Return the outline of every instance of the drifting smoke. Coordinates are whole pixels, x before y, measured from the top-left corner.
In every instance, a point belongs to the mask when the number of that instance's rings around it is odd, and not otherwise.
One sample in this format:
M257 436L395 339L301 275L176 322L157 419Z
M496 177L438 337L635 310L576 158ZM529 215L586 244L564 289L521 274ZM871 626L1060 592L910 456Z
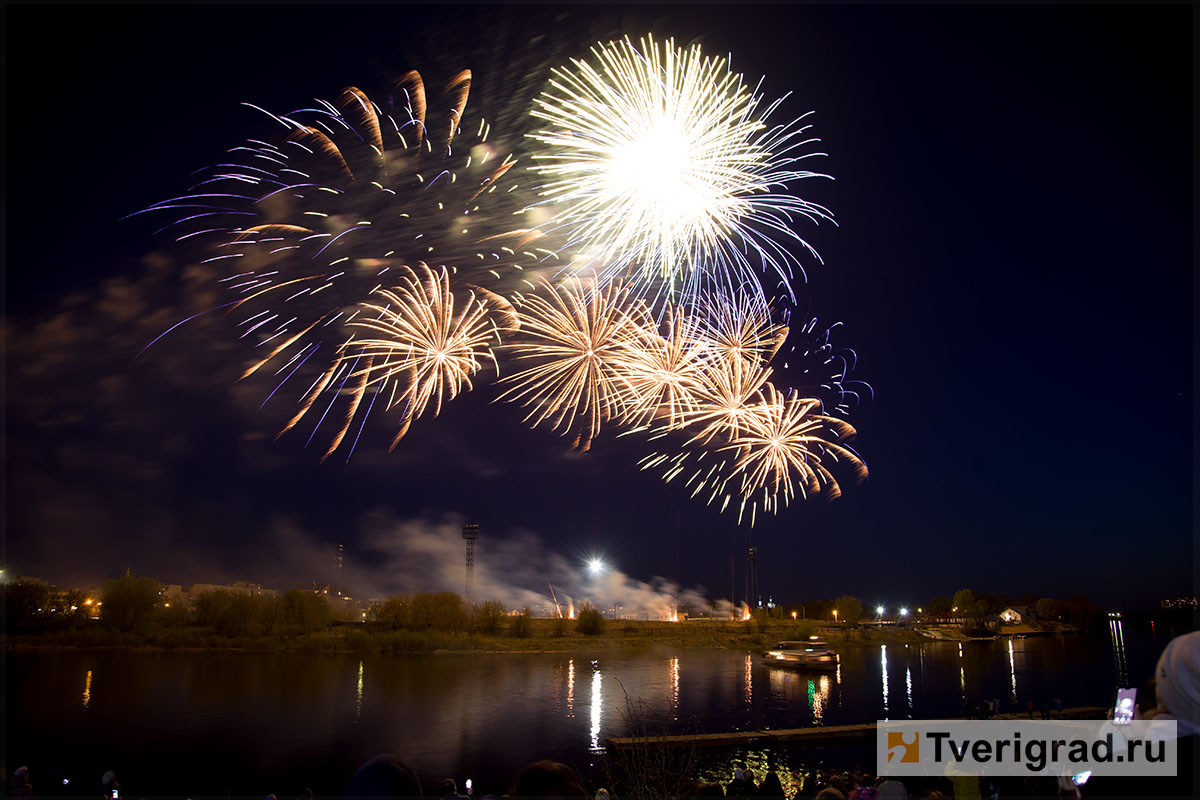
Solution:
M486 528L477 543L472 592L476 601L497 600L510 609L529 607L536 616L551 616L558 612L572 617L586 601L609 616L615 607L619 616L653 620L671 620L680 604L693 609L710 607L702 588L684 589L667 579L655 577L648 584L613 569L599 576L589 575L581 564L549 549L539 536L527 530L504 531L490 537ZM366 515L356 536L349 536L340 579L342 589L355 598L381 600L392 594L448 591L465 595L464 543L461 534L465 519L453 513L434 518L399 520L380 510ZM336 581L333 568L334 544L319 540L289 520L277 519L263 540L271 555L245 553L235 561L259 565L253 575L224 575L224 579L246 578L283 589L315 581L322 584ZM718 613L729 617L729 601L718 601Z
M587 575L580 565L549 549L536 534L521 530L492 538L485 534L478 540L472 590L476 600L497 600L512 610L528 606L535 614L553 615L557 606L565 616L572 616L585 601L602 610L616 607L620 615L659 620L672 619L678 605L708 607L701 589L683 589L667 579L656 577L648 584L613 569L600 576ZM461 535L464 518L450 514L435 520L396 521L379 512L368 517L362 543L371 553L370 579L364 574L364 586L371 586L377 598L400 592L449 591L465 593L464 544Z

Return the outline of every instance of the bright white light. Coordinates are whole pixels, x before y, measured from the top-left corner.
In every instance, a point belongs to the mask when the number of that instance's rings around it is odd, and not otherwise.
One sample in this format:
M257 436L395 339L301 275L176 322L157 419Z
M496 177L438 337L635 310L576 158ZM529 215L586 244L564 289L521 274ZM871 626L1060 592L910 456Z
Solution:
M603 574L606 568L605 562L598 558L593 558L588 561L587 568L588 573L593 576Z
M899 612L900 616L906 616L908 612L908 608L901 608Z
M883 606L878 606L877 608L877 612L880 616L884 613L885 609Z

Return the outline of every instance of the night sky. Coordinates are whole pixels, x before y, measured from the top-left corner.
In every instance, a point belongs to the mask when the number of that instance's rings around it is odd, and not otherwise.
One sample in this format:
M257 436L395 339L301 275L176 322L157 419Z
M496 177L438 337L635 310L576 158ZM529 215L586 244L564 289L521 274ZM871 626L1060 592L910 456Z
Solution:
M551 580L577 598L589 594L578 569L590 553L606 556L630 596L674 582L712 597L729 597L733 557L737 598L743 599L745 548L756 545L762 591L786 602L855 594L869 604L914 604L958 589L1062 597L1081 591L1101 604L1139 606L1196 591L1193 489L1192 6L635 6L337 6L71 7L7 5L6 563L13 573L89 587L129 569L172 584L247 579L282 588L331 577L334 543L345 544L347 588L358 594L461 587L462 523L480 524L479 577L486 589L518 602ZM834 329L834 344L858 355L853 375L875 391L849 415L871 477L858 486L844 473L842 498L798 503L750 528L636 467L645 445L607 435L582 456L549 430L529 430L486 377L434 419L421 419L390 456L390 419L371 424L353 457L320 462L320 442L304 449L306 433L273 438L290 413L284 403L258 408L271 386L235 380L250 359L229 323L209 314L137 352L176 322L215 304L216 292L147 218L125 216L187 189L190 174L266 127L243 101L283 113L356 84L368 93L413 67L435 85L465 66L475 73L469 106L521 148L527 102L551 67L608 39L652 33L724 55L770 100L790 92L779 119L809 112L831 181L806 181L796 192L833 210L838 222L800 231L822 255L795 284L803 309Z

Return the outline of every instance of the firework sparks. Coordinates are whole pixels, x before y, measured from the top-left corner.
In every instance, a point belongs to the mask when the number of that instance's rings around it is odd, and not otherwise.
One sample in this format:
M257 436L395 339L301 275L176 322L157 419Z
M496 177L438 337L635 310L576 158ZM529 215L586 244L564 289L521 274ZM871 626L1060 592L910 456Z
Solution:
M573 437L573 448L587 450L605 425L679 445L676 454L654 454L641 462L726 508L740 496L739 520L785 507L795 497L838 496L835 464L866 477L863 461L844 443L855 434L847 422L823 414L826 395L834 392L834 412L846 413L859 396L852 381L853 351L834 349L813 320L796 328L775 321L770 294L790 297L797 250L817 255L794 231L797 220L833 220L827 209L788 193L790 182L824 175L799 169L811 142L803 118L780 125L766 123L782 101L766 105L722 59L645 38L636 47L627 39L592 48L593 58L556 71L532 113L545 127L530 137L541 148L533 155L542 201L516 193L514 162L492 146L487 122L463 123L473 76L464 70L431 103L420 73L406 72L381 106L357 88L282 116L261 110L280 130L232 149L226 162L204 171L190 192L144 210L173 217L162 229L199 248L234 300L222 306L258 354L241 378L273 372L277 382L264 404L285 386L307 385L282 433L315 418L309 442L329 418L339 420L323 460L348 441L351 455L375 406L400 414L393 449L420 416L437 416L491 364L499 375L502 356L513 360L498 398L525 406L525 422ZM798 375L803 389L783 394L770 381ZM535 244L553 232L566 258ZM762 274L781 282L783 293L763 289ZM778 355L789 334L799 340L785 358Z
M444 402L451 400L461 391L471 389L471 376L482 369L486 360L496 364L491 345L499 343L501 333L516 329L516 314L504 299L485 290L473 291L457 307L445 267L436 272L421 263L420 273L408 268L399 287L377 291L378 302L361 304L367 314L348 324L368 335L346 343L338 362L351 364L350 378L360 378L362 390L396 381L404 388L387 405L404 407L400 430L391 444L393 449L415 419L421 417L432 403L432 416L437 417Z
M558 69L532 114L550 126L532 135L549 150L536 156L533 168L545 181L540 191L557 213L550 227L566 229L566 242L580 260L601 264L604 280L628 277L637 296L691 299L709 288L760 287L757 268L775 273L787 288L797 261L775 238L792 241L817 255L792 229L796 218L833 220L829 210L781 190L793 180L825 176L797 168L801 160L816 154L799 152L814 140L801 138L808 128L798 120L774 127L765 123L780 101L760 110L761 100L721 58L703 57L699 48L677 49L671 39L661 45L646 37L637 48L627 39L591 48L597 66L575 59L570 69Z
M831 413L847 416L864 400L872 398L874 390L869 383L853 377L857 362L857 354L852 348L834 345L834 335L841 322L823 328L814 316L802 323L791 326L789 338L793 342L775 358L779 383L799 392L804 396L818 398Z
M472 77L468 70L455 75L431 103L421 75L411 70L391 87L392 104L378 105L357 87L346 88L337 99L279 116L258 108L277 125L278 133L232 148L225 162L203 170L189 194L153 205L143 212L172 216L162 230L174 232L181 243L202 249L201 262L226 272L219 284L235 296L227 311L259 354L241 378L273 371L277 381L267 400L289 383L309 386L285 432L322 407L318 427L331 411L317 397L325 392L348 399L347 416L325 457L343 441L355 414L375 408L375 395L386 388L388 409L400 398L408 404L400 432L432 402L435 415L443 403L471 386L452 373L412 363L400 370L396 355L414 344L400 334L398 312L375 303L386 289L411 313L441 314L435 297L419 298L410 264L434 263L446 266L436 281L449 299L449 282L498 285L515 282L553 252L532 246L541 233L512 223L524 205L505 183L515 162L493 147L487 122L462 128ZM364 350L357 340L365 326L374 326L374 348ZM402 338L391 351L382 344L385 330ZM474 308L497 306L478 289ZM450 330L431 328L424 335L450 335ZM497 330L508 329L508 322L495 322Z
M614 284L599 289L593 281L571 278L556 288L544 283L545 292L526 296L519 312L523 337L510 346L515 359L534 363L501 380L510 386L500 398L522 403L531 409L524 420L536 426L545 423L564 433L576 430L575 447L586 450L605 422L621 411L621 393L628 390L624 371L629 351L638 347L650 320L643 304L629 300L627 290Z
M644 328L636 346L624 349L621 370L625 377L621 411L623 424L636 427L660 420L669 430L678 427L686 416L696 412L700 404L699 394L703 389L702 378L708 366L709 348L696 335L697 320L680 309L669 309L666 317L667 335L662 336L652 328Z
M781 501L784 507L798 492L805 498L825 492L830 499L840 496L840 486L824 462L845 461L860 481L866 478L867 468L855 452L842 443L855 435L855 429L844 421L821 413L820 401L794 394L787 398L770 384L765 384L762 402L753 406L745 427L721 450L736 453L734 469L742 478L743 511L748 503L753 504L761 492L761 508L775 511Z

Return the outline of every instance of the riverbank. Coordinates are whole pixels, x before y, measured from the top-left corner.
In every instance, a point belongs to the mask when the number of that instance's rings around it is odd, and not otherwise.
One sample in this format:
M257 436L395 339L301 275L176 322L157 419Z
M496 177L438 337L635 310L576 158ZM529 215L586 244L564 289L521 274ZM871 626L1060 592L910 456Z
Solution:
M633 621L607 621L602 633L585 635L555 619L530 619L523 637L499 633L390 630L368 624L344 624L308 634L225 637L202 627L157 628L131 632L114 631L97 623L78 628L6 636L5 649L72 648L76 649L111 648L150 650L226 650L270 652L435 653L525 653L637 651L655 646L695 648L762 650L781 640L809 639L813 635L832 644L895 645L913 644L933 640L965 640L972 638L956 628L820 625L811 622L700 620L681 622ZM1061 625L1056 629L1036 631L1041 634L1070 633L1076 630Z

